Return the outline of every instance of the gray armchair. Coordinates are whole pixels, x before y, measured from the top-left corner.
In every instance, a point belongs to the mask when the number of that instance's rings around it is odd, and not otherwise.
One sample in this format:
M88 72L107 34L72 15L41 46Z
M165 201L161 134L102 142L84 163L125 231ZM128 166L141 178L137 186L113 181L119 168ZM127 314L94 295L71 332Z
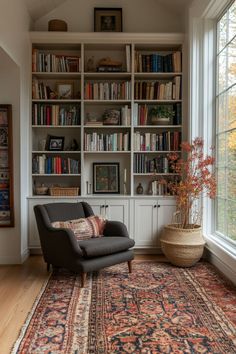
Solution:
M83 288L86 277L86 273L98 270L105 267L124 262L128 262L129 272L132 272L131 262L134 257L133 252L130 248L134 246L134 241L129 238L128 232L126 227L123 223L115 221L107 221L104 230L104 237L78 241L77 240L72 230L68 229L52 227L51 223L57 221L63 221L82 218L94 215L93 211L89 204L84 201L79 203L53 203L41 205L35 205L34 210L44 259L47 264L48 271L51 265L55 267L62 267L77 272L81 272L81 282Z

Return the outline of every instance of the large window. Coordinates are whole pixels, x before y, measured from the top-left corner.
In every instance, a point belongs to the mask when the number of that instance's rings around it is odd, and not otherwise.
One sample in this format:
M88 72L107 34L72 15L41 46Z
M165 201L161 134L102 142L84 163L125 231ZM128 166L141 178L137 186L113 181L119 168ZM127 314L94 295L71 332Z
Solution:
M236 244L236 1L234 1L223 15L218 21L217 26L217 93L216 100L217 106L216 110L217 114L216 128L217 150L217 171L218 187L216 209L216 230L217 234L231 241Z

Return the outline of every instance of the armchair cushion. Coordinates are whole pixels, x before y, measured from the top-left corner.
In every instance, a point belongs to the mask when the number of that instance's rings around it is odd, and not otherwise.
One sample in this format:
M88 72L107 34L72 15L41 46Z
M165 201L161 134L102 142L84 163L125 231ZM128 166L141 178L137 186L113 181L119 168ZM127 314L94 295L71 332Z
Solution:
M107 237L105 237L80 241L78 242L81 249L83 253L84 258L89 258L102 256L109 255L120 252L125 251L130 248L134 246L134 242L132 239L124 237L117 237L115 236L111 238Z
M90 216L90 217L64 221L56 221L51 224L55 228L62 228L71 229L74 233L78 241L79 240L85 240L90 238L99 237L103 234L103 231L105 226L106 220L103 218L99 216Z

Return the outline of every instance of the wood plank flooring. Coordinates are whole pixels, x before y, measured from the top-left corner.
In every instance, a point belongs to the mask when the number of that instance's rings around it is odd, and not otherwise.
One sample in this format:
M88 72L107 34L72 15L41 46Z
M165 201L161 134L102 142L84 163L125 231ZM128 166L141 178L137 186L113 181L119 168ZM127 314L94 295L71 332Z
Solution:
M49 276L46 270L46 266L41 256L32 256L22 265L4 266L0 266L0 354L9 354L16 339L18 338L20 330L26 319L28 314L32 308L33 304L42 287L45 283ZM141 260L150 260L165 261L165 257L154 255L136 255L134 259Z

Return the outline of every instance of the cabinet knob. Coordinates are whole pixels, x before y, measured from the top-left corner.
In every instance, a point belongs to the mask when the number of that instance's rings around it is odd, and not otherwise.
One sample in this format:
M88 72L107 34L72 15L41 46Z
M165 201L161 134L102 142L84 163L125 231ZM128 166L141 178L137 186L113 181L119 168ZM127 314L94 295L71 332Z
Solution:
M162 207L158 204L158 206L157 204L158 208Z
M105 205L105 208L108 208L108 205Z
M158 207L156 206L158 205L154 205L154 208Z
M101 205L101 208L104 208L105 206L106 205Z

